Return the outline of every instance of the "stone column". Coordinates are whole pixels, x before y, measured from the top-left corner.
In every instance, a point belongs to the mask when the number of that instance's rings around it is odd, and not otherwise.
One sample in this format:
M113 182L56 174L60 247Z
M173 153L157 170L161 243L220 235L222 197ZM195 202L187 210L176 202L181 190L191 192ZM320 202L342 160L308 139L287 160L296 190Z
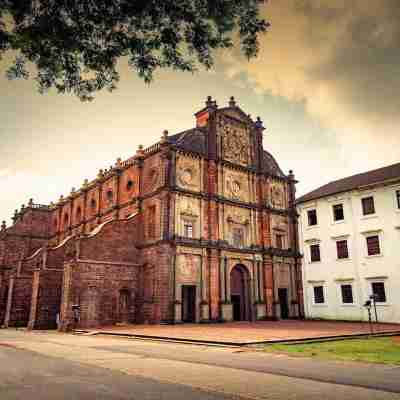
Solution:
M265 281L265 299L267 307L267 317L271 319L275 319L275 308L274 303L275 299L274 290L274 282L273 265L272 261L269 257L264 259L263 264L264 273Z
M31 302L30 312L28 324L28 329L31 330L35 328L35 326L37 315L38 298L39 292L40 273L40 269L36 269L33 273L32 293Z
M219 261L218 250L211 249L209 259L209 273L210 291L209 295L210 309L210 320L218 320L219 318L220 291L219 276Z
M11 310L12 306L13 294L14 284L15 278L13 277L11 277L9 283L9 289L7 298L6 313L5 312L4 327L7 328L8 328L10 320Z
M174 323L181 323L182 321L182 309L181 288L177 281L177 271L178 257L174 255L172 262L173 273L174 297L173 305L174 309Z
M224 287L224 294L225 300L221 304L221 320L224 321L232 321L233 317L233 310L231 302L230 278L230 274L228 274L228 261L227 257L224 257L223 265Z

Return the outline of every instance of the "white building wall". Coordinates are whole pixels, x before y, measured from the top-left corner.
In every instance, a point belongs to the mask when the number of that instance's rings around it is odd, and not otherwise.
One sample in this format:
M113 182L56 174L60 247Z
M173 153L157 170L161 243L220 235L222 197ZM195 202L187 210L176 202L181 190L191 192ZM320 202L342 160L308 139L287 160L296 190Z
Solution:
M298 206L299 218L299 233L301 250L303 254L303 276L305 311L306 317L345 320L368 320L368 314L363 305L372 292L371 282L383 282L385 287L386 303L377 303L378 320L388 322L400 322L400 212L396 200L396 190L400 190L400 183L395 185L379 186L365 190L356 190L303 203ZM367 251L366 236L378 234L381 254L368 256ZM373 195L376 214L363 216L361 198ZM352 284L353 304L342 304L341 284ZM337 259L336 240L347 240L349 259ZM344 204L344 220L336 223L333 218L333 204ZM310 248L312 244L320 244L321 262L310 262ZM314 304L314 286L324 286L324 304ZM318 222L317 226L308 226L307 210L316 209Z

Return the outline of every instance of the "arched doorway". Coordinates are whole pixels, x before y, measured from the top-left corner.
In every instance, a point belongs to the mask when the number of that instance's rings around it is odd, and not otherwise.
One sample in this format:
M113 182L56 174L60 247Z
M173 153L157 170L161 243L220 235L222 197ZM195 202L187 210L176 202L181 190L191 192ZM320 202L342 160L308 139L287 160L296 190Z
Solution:
M130 317L131 299L131 295L129 290L127 289L121 289L119 295L119 321L122 323L126 323L130 322Z
M238 264L232 270L230 274L230 283L233 320L238 321L245 321L251 320L250 303L250 295L249 284L250 280L248 270L244 265Z

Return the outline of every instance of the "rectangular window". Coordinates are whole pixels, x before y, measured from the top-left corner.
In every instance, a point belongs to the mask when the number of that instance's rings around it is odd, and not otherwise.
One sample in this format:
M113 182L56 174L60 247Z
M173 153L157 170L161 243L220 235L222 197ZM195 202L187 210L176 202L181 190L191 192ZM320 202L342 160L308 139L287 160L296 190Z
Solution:
M397 208L400 209L400 190L396 190L396 194Z
M243 229L239 228L233 228L233 245L236 247L243 247L244 245L244 234Z
M375 213L374 198L371 196L362 199L362 205L363 215L368 215L373 214Z
M377 235L373 235L375 236L370 236L366 238L368 256L375 255L379 255L380 253L380 249L379 236Z
M353 298L352 285L350 284L343 284L342 286L341 284L342 303L345 304L352 304L353 302Z
M372 293L375 297L375 301L378 302L384 303L386 302L386 298L385 287L384 282L373 282L371 283L372 289Z
M337 258L340 259L345 259L349 257L348 251L347 240L341 240L336 242L337 252Z
M280 249L283 249L283 235L279 234L277 234L276 237L276 247Z
M321 304L325 303L324 296L324 290L323 286L315 286L313 287L314 293L314 303L317 304Z
M310 254L311 262L316 262L321 260L320 253L320 248L319 244L313 244L315 245L310 245Z
M343 204L336 204L338 205L334 205L333 208L334 221L340 221L344 220L344 213Z
M184 236L187 238L193 238L193 224L190 222L185 222L184 225Z
M156 210L155 206L150 206L148 210L148 239L155 239L156 235Z
M313 210L308 210L307 214L308 216L308 225L311 226L317 225L317 213L315 209Z

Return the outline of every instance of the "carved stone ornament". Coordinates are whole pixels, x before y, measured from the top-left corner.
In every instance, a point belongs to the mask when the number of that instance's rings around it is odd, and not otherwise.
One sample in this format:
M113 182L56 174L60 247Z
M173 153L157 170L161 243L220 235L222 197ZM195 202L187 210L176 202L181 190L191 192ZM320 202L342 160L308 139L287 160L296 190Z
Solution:
M195 218L198 216L193 209L190 203L188 203L186 207L182 210L181 215L190 217Z
M273 206L282 207L283 205L283 193L282 188L278 185L274 185L271 189L271 201Z
M239 198L240 196L242 191L242 187L240 181L232 177L228 177L226 183L227 181L227 189L229 196L235 198Z
M179 179L181 184L184 186L189 186L192 184L193 178L193 171L189 168L184 168L179 175Z
M223 143L223 148L224 158L229 161L243 165L248 165L249 138L247 132L245 128L239 127L225 126L224 130Z

